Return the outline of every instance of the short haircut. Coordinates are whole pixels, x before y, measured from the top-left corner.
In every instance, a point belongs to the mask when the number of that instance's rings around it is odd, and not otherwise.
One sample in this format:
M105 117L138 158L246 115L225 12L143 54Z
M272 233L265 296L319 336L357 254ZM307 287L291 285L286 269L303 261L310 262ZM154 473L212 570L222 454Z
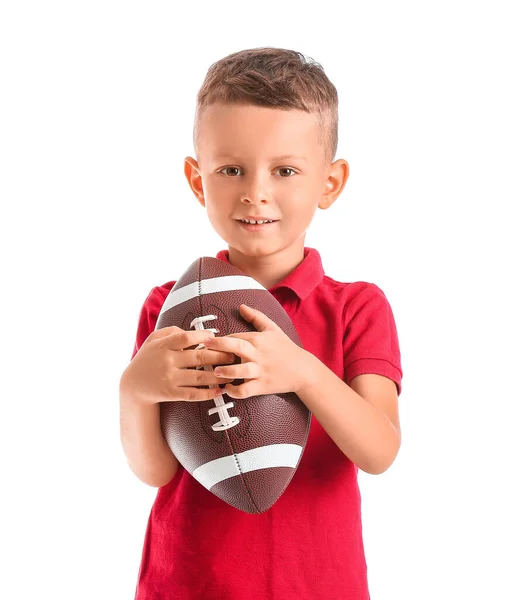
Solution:
M321 133L325 160L332 162L336 154L338 141L338 95L335 87L328 78L320 64L296 51L270 47L262 47L239 51L219 60L210 66L197 96L193 136L194 147L197 153L198 132L201 119L202 109L214 103L252 105L268 107L284 110L299 110L315 114Z

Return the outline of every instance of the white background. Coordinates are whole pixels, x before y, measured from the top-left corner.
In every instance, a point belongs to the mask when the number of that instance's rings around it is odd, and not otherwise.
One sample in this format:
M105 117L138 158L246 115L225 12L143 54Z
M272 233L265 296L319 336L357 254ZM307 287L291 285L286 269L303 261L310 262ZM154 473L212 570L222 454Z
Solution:
M326 273L339 281L372 281L383 289L393 309L399 334L404 375L400 407L403 441L396 463L381 476L360 475L365 543L372 600L532 599L530 491L531 239L532 163L531 21L524 2L383 2L306 4L297 2L233 3L109 2L5 2L0 10L0 173L2 284L1 473L1 596L10 600L47 597L58 599L133 599L147 519L157 490L141 483L129 470L119 439L118 381L132 354L140 307L152 287L177 278L195 258L226 248L190 191L183 173L184 156L193 155L192 132L195 98L209 65L230 53L250 47L273 46L295 49L319 62L337 88L340 100L340 137L337 158L346 158L352 171L345 190L330 211L318 211L305 243L320 250Z

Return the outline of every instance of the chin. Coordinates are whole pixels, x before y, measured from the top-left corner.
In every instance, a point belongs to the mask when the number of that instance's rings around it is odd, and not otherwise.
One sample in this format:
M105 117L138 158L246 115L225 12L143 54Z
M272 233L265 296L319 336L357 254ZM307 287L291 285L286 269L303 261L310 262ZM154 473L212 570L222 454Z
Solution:
M267 256L273 254L279 250L280 248L271 244L248 244L250 245L242 244L240 241L236 242L226 241L227 245L236 251L245 256L254 257L258 257Z

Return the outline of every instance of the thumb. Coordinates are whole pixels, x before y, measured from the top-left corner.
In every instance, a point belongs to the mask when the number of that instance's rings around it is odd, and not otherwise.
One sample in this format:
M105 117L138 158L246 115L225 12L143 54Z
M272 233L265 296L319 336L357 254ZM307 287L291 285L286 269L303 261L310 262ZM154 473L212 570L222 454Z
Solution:
M257 331L261 331L274 330L278 329L277 323L275 323L268 317L262 312L256 309L250 307L244 304L243 303L240 307L241 315L249 322L254 326Z

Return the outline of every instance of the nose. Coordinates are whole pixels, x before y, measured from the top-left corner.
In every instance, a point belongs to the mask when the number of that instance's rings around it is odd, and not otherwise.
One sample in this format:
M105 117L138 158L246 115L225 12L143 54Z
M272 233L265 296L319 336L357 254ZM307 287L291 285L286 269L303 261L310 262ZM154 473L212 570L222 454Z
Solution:
M263 204L268 202L269 195L269 191L267 188L267 184L264 178L257 174L258 175L248 177L246 182L247 184L242 192L241 201L246 204Z

